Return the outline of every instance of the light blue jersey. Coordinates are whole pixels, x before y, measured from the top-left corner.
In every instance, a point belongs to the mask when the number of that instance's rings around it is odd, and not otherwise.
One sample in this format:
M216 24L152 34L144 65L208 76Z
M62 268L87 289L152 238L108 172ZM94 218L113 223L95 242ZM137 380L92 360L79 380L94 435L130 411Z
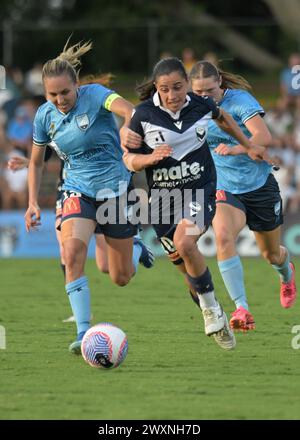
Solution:
M211 151L215 164L217 172L217 189L224 190L236 194L240 194L252 191L257 189L264 185L272 168L264 161L260 162L254 161L246 154L242 154L234 156L220 156L213 151L221 142L229 146L233 146L239 143L227 133L220 129L215 122L209 120L207 141ZM250 139L251 135L244 124L250 119L258 114L264 115L264 110L252 95L246 91L234 89L227 89L224 94L223 99L219 102L219 106L231 115L245 135Z
M62 113L49 101L38 108L34 123L33 143L44 148L48 143L65 163L64 167L65 177L63 189L79 192L93 198L97 198L97 193L101 192L102 197L118 196L125 191L132 176L123 163L118 130L112 113L105 108L106 101L114 92L98 84L92 84L79 87L76 105L66 114ZM119 182L124 182L121 189L119 189Z

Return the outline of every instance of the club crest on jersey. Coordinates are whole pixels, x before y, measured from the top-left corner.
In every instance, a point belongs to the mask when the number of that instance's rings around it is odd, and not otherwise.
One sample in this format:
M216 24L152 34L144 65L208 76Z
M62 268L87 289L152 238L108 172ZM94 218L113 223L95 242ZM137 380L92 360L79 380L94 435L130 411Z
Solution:
M87 129L89 126L90 122L87 114L82 114L84 115L80 115L76 116L76 121L79 128L83 131L87 130Z
M200 141L204 141L202 140L204 139L206 135L206 131L205 129L201 127L197 127L196 129L196 133L197 137Z

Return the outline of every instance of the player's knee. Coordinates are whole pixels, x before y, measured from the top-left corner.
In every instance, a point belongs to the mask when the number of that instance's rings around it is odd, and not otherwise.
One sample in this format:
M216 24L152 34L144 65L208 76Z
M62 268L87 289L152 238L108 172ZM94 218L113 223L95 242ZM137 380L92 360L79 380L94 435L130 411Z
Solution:
M229 247L233 245L232 244L234 241L232 236L228 230L224 228L219 229L221 230L215 231L215 235L217 248L221 250L225 250Z
M184 261L185 257L189 257L193 252L195 247L195 245L194 241L185 239L186 237L181 238L180 236L180 238L174 241L174 243L179 254L183 259Z
M63 253L65 264L67 267L72 268L76 266L81 265L83 260L84 260L84 256L80 250L75 248L67 246L63 248Z
M269 264L273 264L278 265L280 264L280 254L281 253L268 250L266 250L262 252L263 259L264 258Z
M132 276L132 274L124 271L125 272L120 272L112 274L111 275L111 280L116 284L121 287L126 286L129 282Z
M69 267L70 267L74 266L76 259L76 254L70 250L69 249L65 249L64 254L64 258L65 264Z

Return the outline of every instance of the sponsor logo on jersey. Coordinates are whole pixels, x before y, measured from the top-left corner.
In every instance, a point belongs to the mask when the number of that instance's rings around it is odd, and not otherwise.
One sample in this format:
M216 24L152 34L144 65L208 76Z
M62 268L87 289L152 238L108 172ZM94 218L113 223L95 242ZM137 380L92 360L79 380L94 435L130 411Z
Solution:
M89 126L90 122L87 114L84 114L76 116L76 121L79 128L83 131L87 130L87 129Z
M204 166L200 166L199 162L194 162L191 164L186 163L188 162L183 162L179 165L175 166L168 168L170 169L164 168L158 168L153 171L153 181L158 181L179 180L191 176L195 176L200 173L204 171Z

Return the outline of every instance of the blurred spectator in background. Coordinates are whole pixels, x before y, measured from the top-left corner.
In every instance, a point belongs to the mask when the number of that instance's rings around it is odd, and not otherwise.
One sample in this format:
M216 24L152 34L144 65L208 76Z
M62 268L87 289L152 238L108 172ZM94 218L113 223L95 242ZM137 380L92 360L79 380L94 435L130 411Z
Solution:
M217 54L213 52L209 51L210 52L206 52L203 56L203 60L207 61L211 63L217 67L218 67L219 63L219 60Z
M8 124L6 134L13 147L20 151L26 156L28 156L30 151L32 139L33 122L32 121L32 114L30 114L28 107L28 103L23 103L16 108L14 117Z
M294 211L296 202L295 165L295 117L278 102L276 106L268 111L267 112L264 119L269 128L272 135L273 144L270 150L271 156L274 156L279 159L280 169L276 172L276 176L281 192L283 203L283 208L285 212L289 212Z
M286 110L278 103L277 105L266 112L264 119L269 128L269 129L275 139L280 139L282 143L286 141L286 136L292 132L294 122L294 118L290 112Z
M0 122L0 202L2 202L2 195L4 190L5 192L5 185L6 185L4 177L4 171L6 167L7 153L9 149L8 142L5 135L4 125Z
M22 94L23 75L21 71L18 67L6 67L6 73L5 82L6 88L3 90L1 90L0 97L0 106L3 110L5 118L5 120L10 119L13 115L19 99L21 98Z
M26 91L30 93L32 96L43 95L44 93L44 89L42 79L42 68L43 66L41 62L36 62L32 68L26 73L25 78L25 87Z
M289 206L289 212L294 213L300 212L300 117L295 120L294 134L293 132L294 138L294 168L293 172L295 192L291 198Z
M2 207L4 210L19 209L24 209L27 204L27 168L22 169L16 173L13 171L5 167L3 174L3 178L1 190ZM11 158L16 156L19 157L25 157L24 153L18 149L10 145L10 150L6 156L6 162Z
M196 57L195 59L195 54L193 49L186 47L188 48L184 48L182 52L182 61L184 65L186 72L189 74L190 71L194 65L197 61Z
M282 70L280 77L280 89L281 95L280 104L284 110L292 108L299 117L300 115L300 53L292 53L288 59L288 66Z
M160 60L168 58L173 56L171 52L167 51L162 51L164 52L161 52L159 60L160 58Z

